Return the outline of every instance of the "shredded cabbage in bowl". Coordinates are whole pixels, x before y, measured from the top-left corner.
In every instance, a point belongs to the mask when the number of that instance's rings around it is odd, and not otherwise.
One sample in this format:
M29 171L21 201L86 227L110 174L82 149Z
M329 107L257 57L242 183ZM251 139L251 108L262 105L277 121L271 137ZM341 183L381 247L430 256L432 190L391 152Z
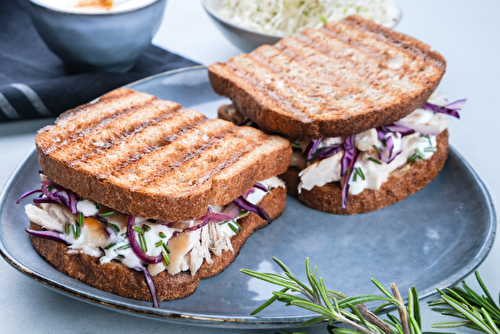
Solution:
M307 28L320 28L325 22L334 21L339 21L350 15L359 15L387 27L396 26L401 14L395 0L218 0L218 13L224 18L238 26L261 33L283 37L296 35Z

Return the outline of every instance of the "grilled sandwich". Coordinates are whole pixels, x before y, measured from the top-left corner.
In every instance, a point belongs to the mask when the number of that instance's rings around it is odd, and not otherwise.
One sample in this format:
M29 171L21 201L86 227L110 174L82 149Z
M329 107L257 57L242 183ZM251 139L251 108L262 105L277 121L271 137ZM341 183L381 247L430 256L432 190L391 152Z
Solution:
M34 205L26 205L26 212L31 222L29 232L35 249L57 269L94 287L130 298L152 301L158 307L158 301L182 298L192 294L201 278L210 277L224 270L234 259L250 234L277 218L285 208L286 191L284 183L275 176L287 171L292 151L288 142L280 137L267 135L251 127L238 127L221 119L210 120L197 111L186 109L174 102L161 100L153 96L128 89L118 89L103 96L97 101L66 112L58 118L55 126L49 126L39 131L36 138L36 147L41 170L41 189L26 193L21 198L38 192L42 196L34 199Z
M219 117L240 124L252 124L266 132L279 134L289 139L294 147L291 168L282 176L290 193L299 196L300 201L313 208L331 213L348 214L367 212L395 203L420 190L435 177L442 168L448 154L448 116L457 116L465 100L450 103L435 91L447 67L444 58L424 43L356 16L351 16L340 22L326 24L320 29L308 29L297 37L286 37L273 46L265 45L248 54L239 55L224 63L216 63L208 67L209 76L215 92L231 99L233 104L219 108Z

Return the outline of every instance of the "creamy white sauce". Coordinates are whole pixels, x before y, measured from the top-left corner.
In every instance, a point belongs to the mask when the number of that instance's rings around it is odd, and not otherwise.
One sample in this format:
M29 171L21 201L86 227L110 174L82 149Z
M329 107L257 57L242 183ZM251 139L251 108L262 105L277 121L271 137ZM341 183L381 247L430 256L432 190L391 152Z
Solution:
M437 143L436 137L448 127L450 119L447 115L422 109L417 109L396 123L434 133L436 135L422 136L418 133L402 136L398 133L388 133L385 138L391 137L394 144L393 154L402 151L395 159L388 164L382 161L379 165L368 158L379 160L379 155L374 146L382 148L383 143L379 140L376 129L370 129L355 136L355 147L361 151L354 168L359 168L363 174L364 179L357 173L351 173L349 181L350 183L349 194L356 195L367 189L378 190L384 182L386 182L390 174L407 163L409 158L418 151L423 155L415 160L426 160L433 156ZM298 187L299 193L303 189L310 190L316 186L322 186L328 183L339 181L344 182L340 175L343 150L333 156L314 162L301 171L299 175L301 181ZM448 102L445 96L438 93L433 93L428 101L433 104L445 106ZM340 137L324 138L320 147L336 144L344 140ZM305 140L297 142L304 152L309 141Z
M161 224L153 223L139 217L135 218L134 225L145 230L143 234L147 247L146 254L153 257L161 255L162 247L155 245L161 241L170 248L170 264L166 266L164 261L153 265L149 265L148 269L153 276L165 270L174 275L181 271L190 270L193 276L205 260L212 264L211 255L221 256L222 251L233 251L230 238L236 234L230 225L237 226L236 222L248 214L240 214L237 218L229 222L221 223L210 223L199 229L178 234L183 229L201 224L201 220L192 220L179 223L171 227ZM30 204L25 206L25 211L31 221L45 228L61 232L60 237L69 244L70 252L78 251L100 258L100 263L107 263L113 260L117 260L127 267L135 269L144 265L129 245L129 240L127 234L127 224L128 216L115 212L111 215L106 217L110 223L108 229L113 232L108 236L104 230L105 225L91 217L85 219L85 223L80 230L80 234L77 239L73 231L76 227L77 215L73 215L66 207L58 204L43 204L39 207ZM86 200L78 201L77 207L86 217L111 211L108 207L102 207L98 210L94 201ZM269 179L259 182L269 189L286 186L277 176ZM246 198L253 204L258 204L268 192L257 189ZM223 212L226 206L209 206L215 212ZM69 234L65 232L65 226L69 224ZM134 231L137 241L138 233Z
M31 0L34 2L50 8L77 13L97 13L108 12L125 11L140 7L152 3L157 0Z

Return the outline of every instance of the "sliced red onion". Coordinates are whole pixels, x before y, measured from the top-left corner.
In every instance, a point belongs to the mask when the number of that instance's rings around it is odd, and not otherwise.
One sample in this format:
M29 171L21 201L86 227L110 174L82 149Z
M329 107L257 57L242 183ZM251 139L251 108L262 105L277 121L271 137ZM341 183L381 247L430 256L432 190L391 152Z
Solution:
M16 200L16 204L19 204L22 199L33 194L38 193L42 193L42 190L40 189L34 189L36 190L32 190L25 193L21 195L17 201Z
M324 138L319 138L321 139L315 139L311 140L306 149L304 153L306 160L310 160L312 156L316 151L321 143L323 139Z
M70 244L64 240L61 236L61 233L57 231L53 230L39 231L26 228L25 231L29 234L39 238L52 240L62 242L66 244L66 246Z
M34 201L32 202L39 204L43 203L56 204L60 204L60 203L48 198L36 198L32 200Z
M197 225L186 229L181 232L187 232L196 230L201 228L206 225L211 221L212 217L212 211L209 207L207 211L203 216L196 220L197 221L201 221L201 223ZM176 235L179 233L175 234Z
M435 112L442 113L451 116L455 117L460 120L460 116L458 112L462 109L466 101L466 99L462 99L451 103L444 106L440 106L430 103L426 103L424 104L423 109L429 110Z
M137 232L133 229L135 220L135 216L129 215L127 225L127 230L129 242L133 251L140 260L146 263L151 264L155 264L163 261L163 255L161 254L155 257L154 256L150 256L142 252L140 244L137 240L136 235Z
M253 212L263 219L264 219L270 223L271 223L271 220L268 214L262 209L262 204L258 207L250 202L242 196L240 196L240 197L232 201L234 203L244 210Z
M341 174L342 178L344 176L346 172L348 167L350 166L356 150L354 143L355 143L355 135L349 135L351 136L346 136L343 145L344 149L344 153L342 158L341 161Z
M353 168L356 161L359 155L359 150L358 150L354 148L354 151L348 167L349 167L350 172L349 174L345 174L344 178L344 182L342 188L342 195L341 199L342 203L342 208L345 210L347 206L348 193L350 184L349 183L350 177L353 172Z
M150 291L153 302L153 307L155 308L159 308L159 304L157 299L156 288L153 280L151 275L146 267L135 267L134 269L138 271L142 271L144 274L146 281L146 283Z
M257 183L252 187L255 188L259 189L267 193L268 191L267 187L259 183Z
M115 230L109 226L105 226L104 229L105 233L107 234L108 238L110 238L115 235L116 235Z
M310 158L309 161L313 161L317 159L325 159L330 157L336 154L342 150L342 145L338 144L338 145L329 146L321 148L318 153L317 153Z
M77 204L76 195L72 191L61 186L49 180L41 181L42 187L42 191L49 199L53 200L58 203L66 206L70 209L73 214L78 214L77 208ZM51 187L57 190L54 192L50 192L47 187Z
M397 123L405 127L410 128L415 131L412 132L417 132L423 135L431 135L436 136L440 134L439 128L435 126L431 125L415 124L410 123L403 120L399 120Z

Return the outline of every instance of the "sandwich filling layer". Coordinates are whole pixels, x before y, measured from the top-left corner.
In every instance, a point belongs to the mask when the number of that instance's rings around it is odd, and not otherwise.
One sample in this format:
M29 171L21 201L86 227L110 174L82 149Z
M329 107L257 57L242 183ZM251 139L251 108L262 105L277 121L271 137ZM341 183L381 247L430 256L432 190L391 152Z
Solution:
M390 174L406 164L415 161L430 159L437 150L436 137L449 127L450 118L446 115L429 109L424 106L414 111L396 123L375 129L371 129L353 136L341 137L333 137L311 140L296 140L290 166L299 168L301 172L299 173L300 181L298 188L299 194L303 188L307 190L333 182L341 182L347 193L351 195L360 194L364 189L379 190L383 183L387 181ZM445 107L448 103L446 97L434 92L426 105ZM351 154L347 162L345 156ZM348 182L348 188L343 184Z
M220 256L223 250L232 251L231 237L237 234L240 228L238 221L253 211L259 211L257 205L272 188L285 187L284 182L276 177L261 181L238 199L224 206L209 206L206 214L198 219L179 222L167 222L159 220L151 220L126 215L88 199L82 198L60 203L50 202L61 196L71 198L71 192L59 189L42 174L42 189L44 185L50 193L34 200L37 205L28 204L24 207L29 220L44 228L43 235L35 235L60 241L66 243L71 252L81 252L99 258L101 263L117 261L129 268L140 270L146 266L150 274L154 276L165 270L172 275L189 270L193 276L205 260L209 265L213 262L212 255ZM134 240L140 245L139 253L132 245ZM144 261L144 259L157 259L161 261ZM60 195L65 191L65 195Z

